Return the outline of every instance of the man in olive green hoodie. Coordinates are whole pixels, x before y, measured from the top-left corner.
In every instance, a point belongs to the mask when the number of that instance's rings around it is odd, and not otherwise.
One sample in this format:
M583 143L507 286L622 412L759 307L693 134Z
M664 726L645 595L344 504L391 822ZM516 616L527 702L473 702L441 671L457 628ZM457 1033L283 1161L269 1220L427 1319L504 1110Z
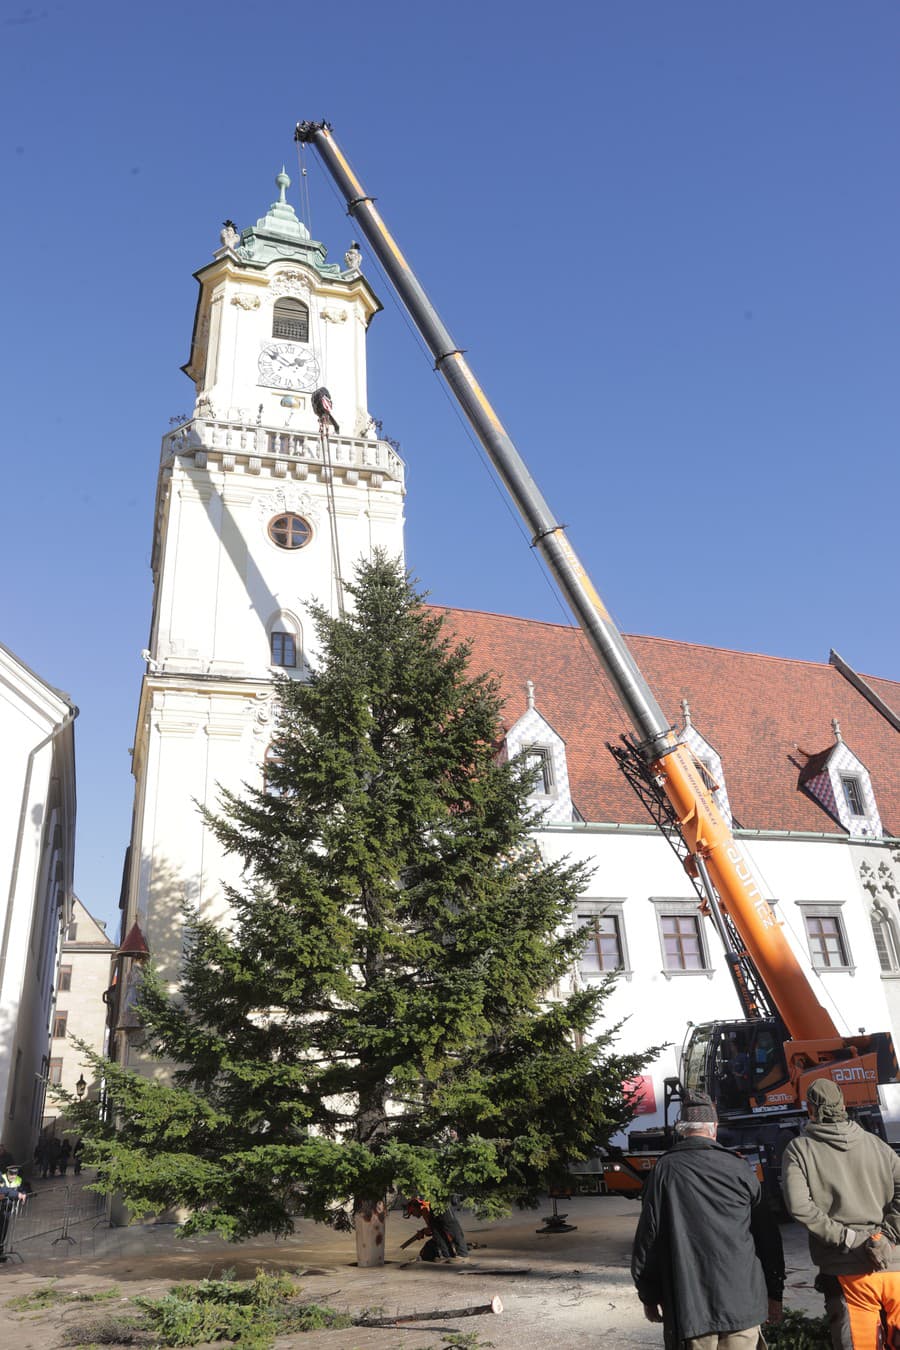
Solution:
M824 1293L833 1346L838 1350L874 1350L878 1346L900 1346L900 1244L900 1197L900 1158L883 1140L848 1119L841 1090L831 1079L816 1079L807 1090L807 1105L810 1121L804 1133L790 1142L783 1156L782 1179L785 1203L792 1217L808 1229L811 1258L821 1271L815 1285Z

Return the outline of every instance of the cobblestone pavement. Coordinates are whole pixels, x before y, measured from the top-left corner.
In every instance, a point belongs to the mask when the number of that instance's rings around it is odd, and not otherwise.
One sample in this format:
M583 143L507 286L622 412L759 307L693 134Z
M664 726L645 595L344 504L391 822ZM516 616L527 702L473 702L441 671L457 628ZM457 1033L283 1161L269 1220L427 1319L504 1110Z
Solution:
M376 1270L356 1268L353 1238L301 1221L291 1239L228 1244L215 1237L179 1240L172 1226L154 1223L111 1228L103 1203L83 1188L90 1175L34 1181L34 1192L13 1236L14 1257L0 1268L0 1303L56 1278L62 1288L91 1291L118 1284L123 1297L164 1292L174 1281L204 1278L230 1268L238 1278L250 1277L259 1266L298 1273L306 1296L357 1316L367 1309L380 1309L384 1315L434 1311L434 1319L406 1326L312 1333L279 1342L317 1350L418 1350L444 1345L440 1330L477 1331L482 1344L492 1343L496 1350L577 1350L589 1347L662 1347L661 1330L645 1322L629 1276L630 1248L638 1211L636 1202L612 1197L577 1197L560 1204L575 1230L549 1234L542 1227L551 1205L487 1225L464 1215L464 1228L474 1248L468 1262L435 1266L408 1259L400 1244L414 1231L397 1211L389 1215L385 1267ZM805 1236L794 1224L783 1227L788 1270L786 1305L816 1315L822 1311L820 1298L813 1290ZM59 1328L45 1335L36 1321L18 1326L0 1318L0 1347L18 1350L48 1350L59 1344ZM503 1315L448 1319L440 1313L488 1303L496 1294L503 1300Z

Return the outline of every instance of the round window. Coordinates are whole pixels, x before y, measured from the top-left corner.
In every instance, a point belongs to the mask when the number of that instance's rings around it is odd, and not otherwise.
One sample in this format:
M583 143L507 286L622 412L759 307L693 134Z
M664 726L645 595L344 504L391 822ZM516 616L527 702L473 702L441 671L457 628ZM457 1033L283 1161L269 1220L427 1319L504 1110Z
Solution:
M310 540L312 536L312 528L307 520L300 516L293 513L284 513L273 518L268 524L268 534L275 544L282 548L289 549L299 549L305 546Z

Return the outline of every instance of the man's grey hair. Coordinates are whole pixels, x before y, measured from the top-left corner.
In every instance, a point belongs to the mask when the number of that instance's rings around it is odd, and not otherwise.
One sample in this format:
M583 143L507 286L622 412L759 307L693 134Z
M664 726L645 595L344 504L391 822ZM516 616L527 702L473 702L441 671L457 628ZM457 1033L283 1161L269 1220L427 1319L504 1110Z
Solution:
M683 1121L679 1120L674 1124L676 1138L683 1138L691 1136L699 1136L711 1138L716 1138L717 1124L711 1121L701 1122Z

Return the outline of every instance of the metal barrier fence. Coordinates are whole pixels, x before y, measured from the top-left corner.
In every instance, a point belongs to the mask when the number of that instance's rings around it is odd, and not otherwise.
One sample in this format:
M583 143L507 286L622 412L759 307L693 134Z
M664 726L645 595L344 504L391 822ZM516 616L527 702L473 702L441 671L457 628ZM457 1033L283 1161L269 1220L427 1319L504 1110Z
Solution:
M21 1248L26 1244L41 1237L52 1237L51 1246L64 1242L77 1243L70 1230L91 1222L96 1226L108 1219L108 1197L96 1194L80 1187L49 1188L27 1194L24 1200L8 1199L0 1200L0 1256L4 1260L14 1259L25 1260Z

